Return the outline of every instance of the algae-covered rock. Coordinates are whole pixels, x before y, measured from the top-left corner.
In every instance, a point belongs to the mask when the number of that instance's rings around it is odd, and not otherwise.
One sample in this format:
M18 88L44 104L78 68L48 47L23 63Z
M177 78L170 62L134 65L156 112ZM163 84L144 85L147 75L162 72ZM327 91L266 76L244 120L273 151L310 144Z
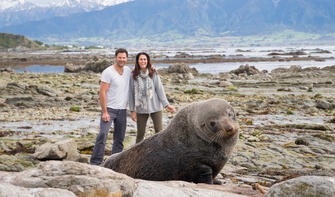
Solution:
M25 170L25 169L34 167L35 165L33 161L29 161L26 157L9 155L0 155L0 171L7 171L16 172Z

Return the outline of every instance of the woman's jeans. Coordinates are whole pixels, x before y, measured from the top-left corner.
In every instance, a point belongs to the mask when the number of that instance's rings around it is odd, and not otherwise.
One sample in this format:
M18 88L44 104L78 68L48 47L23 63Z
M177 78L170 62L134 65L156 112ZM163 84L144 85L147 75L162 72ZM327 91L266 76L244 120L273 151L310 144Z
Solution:
M137 112L137 132L136 143L137 143L143 140L144 138L146 127L147 122L149 115L150 115L151 119L152 119L155 131L155 133L157 133L162 130L162 111L158 111L150 114L139 114Z

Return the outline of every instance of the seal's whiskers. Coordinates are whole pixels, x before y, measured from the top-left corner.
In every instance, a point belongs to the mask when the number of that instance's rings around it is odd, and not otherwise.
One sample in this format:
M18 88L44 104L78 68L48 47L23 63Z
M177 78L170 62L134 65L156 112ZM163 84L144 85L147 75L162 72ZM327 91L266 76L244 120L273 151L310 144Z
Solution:
M219 132L215 133L211 138L210 136L210 144L217 140L218 139L225 137L224 136L224 132ZM224 128L223 131L225 131Z

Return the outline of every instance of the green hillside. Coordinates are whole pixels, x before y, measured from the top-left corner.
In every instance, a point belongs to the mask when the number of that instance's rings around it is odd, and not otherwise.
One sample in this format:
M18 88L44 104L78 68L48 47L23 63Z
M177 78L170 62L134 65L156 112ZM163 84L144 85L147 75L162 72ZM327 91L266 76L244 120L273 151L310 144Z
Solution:
M40 48L40 42L36 42L29 39L24 36L20 35L4 33L0 33L0 49L6 49L10 48L23 47L27 48L32 49Z

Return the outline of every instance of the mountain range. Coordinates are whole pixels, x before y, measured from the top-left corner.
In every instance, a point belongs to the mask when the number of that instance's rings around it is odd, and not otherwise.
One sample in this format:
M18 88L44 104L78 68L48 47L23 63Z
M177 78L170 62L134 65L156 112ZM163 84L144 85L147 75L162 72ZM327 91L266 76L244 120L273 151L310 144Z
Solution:
M44 20L60 16L68 16L72 14L88 12L98 10L111 6L130 1L131 0L61 0L55 1L45 0L39 3L35 2L32 0L0 0L0 27L23 24L27 22Z
M1 27L0 31L9 33L22 34L31 38L43 40L50 37L54 40L67 40L83 38L100 38L114 40L141 39L154 39L167 40L194 37L242 36L271 34L282 31L289 30L301 32L322 34L326 35L335 33L335 1L331 0L320 0L316 1L312 0L135 0L107 7L103 8L105 9L78 13L65 16L54 17L42 20L24 23L24 24Z

